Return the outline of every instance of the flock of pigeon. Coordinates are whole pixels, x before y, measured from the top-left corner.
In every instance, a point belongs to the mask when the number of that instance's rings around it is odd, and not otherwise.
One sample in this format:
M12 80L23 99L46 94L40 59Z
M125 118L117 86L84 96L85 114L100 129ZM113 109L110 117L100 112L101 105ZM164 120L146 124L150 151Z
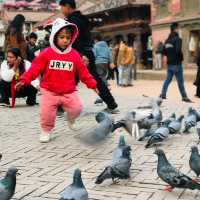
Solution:
M170 186L164 190L170 192L175 188L181 188L195 190L195 189L200 190L199 178L200 172L200 156L197 145L191 148L191 154L189 162L190 168L196 174L197 178L193 179L182 173L169 162L163 150L157 148L157 145L161 145L168 137L175 134L189 134L190 130L200 122L200 112L192 108L189 108L186 118L182 115L177 118L175 112L167 119L163 120L162 112L160 108L163 101L157 100L152 103L151 107L137 107L140 109L151 108L150 114L146 115L140 115L135 111L127 113L121 120L115 122L110 116L102 112L98 113L95 118L98 126L85 136L85 141L91 143L96 143L104 140L117 129L122 127L131 135L136 132L139 136L142 129L145 133L139 137L138 141L147 141L145 148L156 146L155 154L158 156L157 173L160 178ZM118 146L114 149L111 164L105 168L101 174L96 179L95 184L101 184L107 179L112 179L113 183L117 180L130 178L130 169L132 164L131 147L126 144L124 136L120 136ZM67 186L61 196L60 200L88 200L88 193L83 183L80 169L75 169L73 177L73 181L71 185ZM7 172L4 178L0 180L0 200L10 200L13 196L15 192L16 182L16 177L18 174L18 170L12 166ZM196 128L197 132L200 140L200 129ZM181 133L183 120L184 118L184 129ZM2 159L2 155L0 153L0 160Z

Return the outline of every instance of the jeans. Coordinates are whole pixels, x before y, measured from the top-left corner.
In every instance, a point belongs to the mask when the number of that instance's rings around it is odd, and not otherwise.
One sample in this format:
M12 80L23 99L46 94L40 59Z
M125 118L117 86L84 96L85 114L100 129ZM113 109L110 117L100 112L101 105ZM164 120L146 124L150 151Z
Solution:
M166 97L167 90L172 80L174 75L175 75L178 85L179 90L182 97L183 98L187 97L187 96L184 85L183 70L182 65L168 65L167 73L167 77L165 81L163 86L161 95L165 97Z
M125 66L121 65L118 67L119 75L119 85L123 85L127 86L132 84L132 65L127 65Z

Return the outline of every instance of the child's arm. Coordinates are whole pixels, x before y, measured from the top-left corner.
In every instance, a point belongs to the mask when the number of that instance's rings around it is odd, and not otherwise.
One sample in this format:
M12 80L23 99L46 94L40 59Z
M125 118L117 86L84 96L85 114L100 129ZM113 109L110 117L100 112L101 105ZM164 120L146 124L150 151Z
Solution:
M46 59L44 53L44 51L40 53L39 56L34 59L31 65L31 66L28 71L24 73L20 79L20 81L16 84L15 88L17 89L15 90L19 90L25 85L30 85L33 80L35 80L44 69L46 65L47 60Z
M95 80L89 72L87 68L84 64L81 58L79 57L77 62L76 65L77 72L78 76L81 81L82 82L87 85L87 87L91 89L95 89L97 88L97 84Z
M45 57L44 52L41 52L39 56L34 59L31 65L31 66L28 71L24 73L20 80L20 83L21 81L24 85L28 85L34 80L35 80L44 69L46 65L47 61Z

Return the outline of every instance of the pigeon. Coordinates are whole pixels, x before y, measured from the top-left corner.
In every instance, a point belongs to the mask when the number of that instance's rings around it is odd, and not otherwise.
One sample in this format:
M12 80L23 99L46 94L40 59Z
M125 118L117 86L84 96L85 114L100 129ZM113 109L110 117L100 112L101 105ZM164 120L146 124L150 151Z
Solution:
M154 134L150 137L146 145L145 144L145 148L148 148L152 146L162 142L167 138L168 138L170 131L169 133L169 129L168 127L169 123L165 123L167 122L163 123L161 127L156 130Z
M119 139L119 142L117 147L113 152L112 162L116 162L120 159L121 159L123 153L123 151L125 155L126 154L128 158L132 158L130 156L131 147L130 146L126 144L125 139L123 135L121 135Z
M118 145L118 147L113 153L113 158L112 163L111 165L106 167L102 173L98 176L95 182L95 184L99 184L103 183L106 179L112 179L114 183L115 179L126 179L130 178L130 169L132 162L130 150L131 152L131 150L130 146L126 145L123 137L120 137L120 141Z
M162 113L156 101L152 101L152 109L151 114L147 117L139 121L138 122L138 126L140 130L143 129L151 129L151 126L161 121L162 119Z
M180 132L182 125L182 121L184 117L182 114L177 120L171 122L168 127L170 132L170 134L175 134L179 132Z
M81 176L81 171L78 169L77 168L74 172L73 179L73 183L65 188L64 192L61 195L61 196L60 200L88 200L88 193L83 183Z
M198 145L200 142L200 122L198 122L196 128L197 134L199 138L199 140Z
M173 113L172 114L170 117L163 121L163 122L167 122L171 123L171 122L176 120L176 115L177 114Z
M200 111L197 111L196 109L197 122L200 122Z
M114 124L112 131L113 132L117 129L123 127L131 136L132 134L132 129L133 123L134 123L136 119L135 120L136 116L136 112L134 111L132 112L128 112L123 119L120 120Z
M179 188L195 190L196 189L200 190L200 184L199 184L194 180L180 172L180 171L171 165L167 159L165 154L163 150L159 149L158 148L155 152L155 153L158 157L157 172L158 176L165 182L170 186L165 189L165 191L171 192L174 188Z
M89 129L89 131L86 131L86 134L81 134L81 139L87 143L90 144L96 144L101 142L105 140L110 133L112 132L114 124L114 120L107 114L102 112L99 112L95 117L98 124L94 127Z
M13 167L14 168L9 168L4 178L0 180L0 200L10 200L13 196L15 192L16 184L16 176L18 171L17 169Z
M2 158L2 154L0 152L0 161Z
M153 118L157 120L157 121L161 121L162 119L162 111L161 111L157 101L153 100L152 103L152 114Z
M159 97L155 99L152 99L150 105L146 106L140 106L136 108L139 109L152 109L153 107L154 102L156 102L156 103L160 108L161 104L162 106L163 100ZM149 96L143 95L144 97L148 97Z
M137 140L140 141L145 141L143 140L147 139L154 134L157 129L160 128L161 124L160 123L156 123L152 125L150 129L146 130L146 131L143 136L142 136Z
M194 171L198 178L200 174L200 157L199 152L197 146L193 146L192 148L191 146L191 154L189 162L190 167L192 171Z
M196 126L197 119L196 112L193 108L189 108L188 114L185 120L185 128L183 132L184 133L188 133L191 128Z

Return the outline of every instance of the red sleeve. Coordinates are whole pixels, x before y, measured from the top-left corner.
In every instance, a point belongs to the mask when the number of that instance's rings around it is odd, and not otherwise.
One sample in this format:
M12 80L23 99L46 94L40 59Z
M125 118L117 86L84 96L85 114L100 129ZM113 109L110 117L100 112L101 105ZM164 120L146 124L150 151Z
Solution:
M97 85L96 81L95 80L89 72L87 68L87 66L85 66L80 56L79 56L78 60L76 64L77 65L76 67L78 76L81 81L82 82L87 85L88 88L92 89L96 89Z
M46 65L47 61L45 57L45 53L44 51L40 53L38 57L37 57L33 60L31 65L28 71L24 73L20 79L20 82L25 83L23 84L28 85L39 76L44 69Z

